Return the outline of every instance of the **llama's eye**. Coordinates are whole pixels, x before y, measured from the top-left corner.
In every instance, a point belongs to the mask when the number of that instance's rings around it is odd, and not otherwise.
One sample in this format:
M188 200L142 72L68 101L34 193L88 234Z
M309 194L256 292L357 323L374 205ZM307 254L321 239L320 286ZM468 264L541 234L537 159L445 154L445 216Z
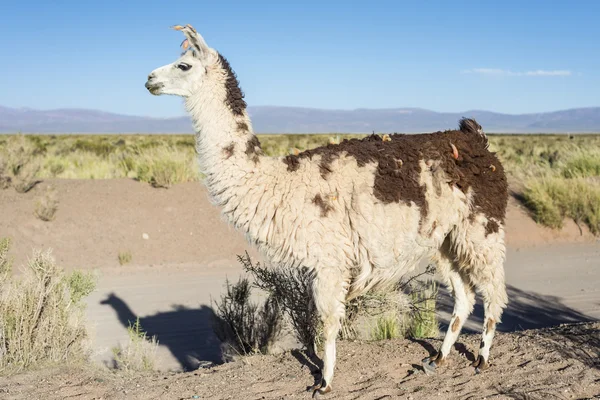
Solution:
M181 63L177 65L177 68L181 69L183 71L188 71L192 66L188 64L184 63Z

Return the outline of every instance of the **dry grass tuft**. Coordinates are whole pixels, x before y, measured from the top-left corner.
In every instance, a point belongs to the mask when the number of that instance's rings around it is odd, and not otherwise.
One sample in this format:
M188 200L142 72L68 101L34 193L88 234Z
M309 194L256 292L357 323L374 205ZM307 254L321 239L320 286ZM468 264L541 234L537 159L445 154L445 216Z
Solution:
M389 315L385 315L378 317L373 328L371 332L371 339L376 341L394 339L402 336L401 326L398 320L398 316L394 314Z
M56 212L58 208L58 201L57 197L56 190L50 187L48 187L44 194L36 201L35 210L35 214L40 220L45 221L50 221L54 220Z
M11 242L9 238L1 238L0 241L0 285L5 283L12 270L12 258L8 254L10 247Z
M119 252L118 256L119 264L122 266L127 264L131 262L132 258L132 256L131 252L127 251L123 252Z
M155 336L148 338L146 333L141 326L138 317L135 323L131 325L127 328L128 336L128 341L126 345L113 348L113 367L121 371L129 373L134 372L149 372L154 370L156 366L158 342Z
M81 300L92 292L95 286L94 280L90 274L80 272L66 273L56 265L49 250L44 252L36 251L30 260L21 277L10 277L10 264L7 260L8 242L3 240L0 246L0 267L3 271L0 283L0 373L9 374L50 364L74 362L86 359L88 355L87 340L84 318L85 303Z

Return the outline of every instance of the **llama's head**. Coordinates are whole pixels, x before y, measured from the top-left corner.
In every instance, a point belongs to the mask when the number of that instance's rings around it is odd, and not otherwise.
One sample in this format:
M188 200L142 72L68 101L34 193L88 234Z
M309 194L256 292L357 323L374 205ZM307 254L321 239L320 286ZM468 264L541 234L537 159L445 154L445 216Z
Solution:
M184 50L182 55L173 63L157 68L149 74L148 79L145 86L152 94L157 95L166 94L187 97L202 91L203 85L207 79L207 75L210 68L214 68L219 61L219 56L217 52L208 46L200 34L190 25L183 26L177 25L172 28L183 32L186 37L181 46Z

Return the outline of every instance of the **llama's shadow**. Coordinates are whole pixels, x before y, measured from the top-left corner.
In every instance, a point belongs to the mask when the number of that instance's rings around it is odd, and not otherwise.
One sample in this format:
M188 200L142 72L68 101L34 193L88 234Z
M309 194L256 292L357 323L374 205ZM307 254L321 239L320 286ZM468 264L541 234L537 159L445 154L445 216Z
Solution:
M174 305L172 311L160 312L153 315L141 316L136 315L124 300L112 292L106 299L100 302L100 304L111 306L115 311L120 322L125 328L134 324L138 318L142 329L149 337L156 336L160 346L166 346L185 372L196 369L204 362L218 364L223 362L220 343L213 331L212 326L215 316L212 308L203 305L198 308L191 308L180 305Z
M565 305L559 297L555 296L539 294L534 292L527 292L507 284L507 292L509 301L508 306L503 312L502 321L497 327L497 331L504 332L512 332L530 329L539 329L559 325L565 323L589 322L595 319ZM453 308L453 298L444 287L440 287L437 302L438 312L443 311L451 315ZM469 320L482 326L484 318L484 310L479 296ZM442 320L440 325L443 330L447 329L448 320ZM473 330L465 327L462 332L473 333L480 332L480 330Z

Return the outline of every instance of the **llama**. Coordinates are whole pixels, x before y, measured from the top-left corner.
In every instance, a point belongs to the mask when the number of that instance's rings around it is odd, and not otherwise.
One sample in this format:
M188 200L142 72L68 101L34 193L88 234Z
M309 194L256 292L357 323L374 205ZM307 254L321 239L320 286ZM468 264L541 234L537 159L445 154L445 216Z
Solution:
M449 327L438 353L422 361L427 372L431 372L444 363L475 303L475 290L483 297L485 314L481 344L474 366L476 373L489 368L489 354L496 326L507 303L504 279L504 221L508 196L504 170L496 156L488 150L487 138L476 120L462 119L457 130L414 135L386 135L385 140L374 134L363 139L354 139L282 157L266 157L253 131L242 91L228 61L206 43L193 27L176 25L172 28L184 33L183 52L177 60L150 73L146 87L153 95L181 95L194 124L199 165L206 177L204 181L213 204L221 208L223 216L274 264L292 268L303 266L314 270L313 292L316 309L323 324L324 350L320 382L312 388L314 396L331 392L336 358L336 341L345 313L345 302L370 290L387 287L417 267L420 260L427 258L434 262L440 275L453 293L455 305Z

